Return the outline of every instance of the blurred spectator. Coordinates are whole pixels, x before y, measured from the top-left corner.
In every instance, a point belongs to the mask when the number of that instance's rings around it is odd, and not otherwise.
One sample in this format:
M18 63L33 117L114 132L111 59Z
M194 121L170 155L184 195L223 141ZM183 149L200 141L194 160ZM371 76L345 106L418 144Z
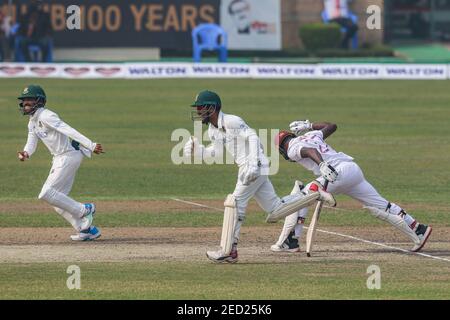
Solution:
M2 12L0 9L0 61L8 60L9 62L10 58L12 45L11 46L12 30L12 23L11 25L12 18L9 13L11 8L8 8L8 13Z
M48 60L49 54L51 49L52 37L51 39L52 31L50 17L48 13L44 12L41 0L31 0L28 6L27 14L22 15L19 19L19 29L16 41L16 50L20 50L20 56L27 62L32 61L29 50L30 45L38 46L41 51L41 60L44 62Z
M7 29L6 25L7 21L7 17L5 16L1 10L0 11L0 62L4 60L5 59L7 43Z
M354 37L358 30L358 26L354 23L350 16L349 5L349 0L324 0L324 8L328 17L329 21L338 24L346 30L344 36L341 46L344 48L348 49L350 45L350 40Z

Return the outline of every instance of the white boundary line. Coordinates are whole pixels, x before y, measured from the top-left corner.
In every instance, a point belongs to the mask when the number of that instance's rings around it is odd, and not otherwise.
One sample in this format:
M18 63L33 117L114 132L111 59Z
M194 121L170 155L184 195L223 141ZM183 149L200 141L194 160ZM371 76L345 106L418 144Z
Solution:
M408 250L392 246L387 245L380 243L371 241L356 237L325 230L318 229L316 230L327 234L335 235L346 238L362 242L379 246L391 249L410 254L413 254L425 257L443 261L450 262L450 259L442 258L443 257L434 256L418 252L412 252Z
M200 207L211 209L215 211L224 212L224 209L221 209L204 205L197 203L183 200L176 198L170 198L175 201L184 203L189 204Z
M409 254L414 254L420 256L429 258L442 261L450 262L450 259L442 258L443 257L434 256L418 252L412 252L408 250L388 245L376 242L371 241L356 237L335 232L323 230L318 228L317 231L324 233L338 236L374 245L394 250ZM172 200L192 205L209 209L220 212L223 212L223 209L221 209L200 204L195 202L187 201L176 198L171 198ZM336 209L335 207L330 209Z

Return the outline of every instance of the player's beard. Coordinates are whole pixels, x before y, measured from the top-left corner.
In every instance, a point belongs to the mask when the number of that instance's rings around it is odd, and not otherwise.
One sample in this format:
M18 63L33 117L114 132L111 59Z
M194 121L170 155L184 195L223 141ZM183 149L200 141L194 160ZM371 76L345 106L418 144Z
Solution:
M36 112L37 108L37 104L35 101L31 106L28 102L26 105L22 102L20 103L19 104L19 108L22 114L25 115L32 115Z
M202 124L209 124L210 120L210 116L213 115L216 109L216 107L211 105L211 106L206 107L203 109L199 111L200 110L192 111L191 114L191 118L193 121L197 121L201 120L202 122Z
M45 106L46 101L45 100L41 98L37 98L33 103L32 101L31 107L28 101L26 104L30 110L31 111L26 112L25 109L25 105L23 101L22 100L19 104L19 109L23 115L27 115L31 116L32 115L40 108L46 107Z

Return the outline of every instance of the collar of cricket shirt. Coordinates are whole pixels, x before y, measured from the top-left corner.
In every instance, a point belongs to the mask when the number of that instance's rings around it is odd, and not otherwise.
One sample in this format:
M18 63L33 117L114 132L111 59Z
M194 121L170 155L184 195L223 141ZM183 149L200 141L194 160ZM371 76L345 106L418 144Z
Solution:
M225 131L224 122L224 116L225 114L221 111L219 111L218 120L218 129L223 129L221 130Z
M31 115L30 119L34 121L36 121L39 117L40 113L44 110L43 106L42 108L38 108L33 115Z

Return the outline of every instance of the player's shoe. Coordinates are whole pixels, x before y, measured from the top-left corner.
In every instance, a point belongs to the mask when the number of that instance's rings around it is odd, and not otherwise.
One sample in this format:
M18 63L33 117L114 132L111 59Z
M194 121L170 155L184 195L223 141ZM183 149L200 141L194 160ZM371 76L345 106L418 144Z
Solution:
M416 229L415 232L416 233L420 240L420 242L413 247L411 251L413 252L417 252L421 250L427 241L432 232L432 228L433 227L422 224L419 224Z
M298 180L296 180L294 184L295 188L298 188L298 192L304 191L302 190L306 187L305 186L302 181Z
M270 249L271 251L276 252L288 252L292 253L299 252L300 250L298 239L294 238L294 232L291 232L287 238L282 244L281 246L277 244L272 245Z
M319 192L319 197L318 201L323 201L324 204L330 207L334 207L338 204L337 203L333 195L330 193L324 190L323 186L319 183L319 182L315 181L310 185L308 192L308 193L313 192Z
M93 215L94 215L96 211L96 207L94 203L85 203L84 205L87 210L87 211L84 215L84 216Z
M101 236L101 234L100 230L96 227L94 226L90 226L89 229L81 231L81 232L75 235L71 235L71 240L76 241L89 241L97 239Z
M208 251L206 252L206 256L212 261L216 263L236 263L238 260L238 254L237 247L235 246L234 245L229 255L225 255L222 249L221 249L217 251Z
M83 216L81 224L81 230L86 230L92 225L93 221L93 217L96 211L96 206L94 205L96 204L90 203L83 204L87 210L86 212Z

